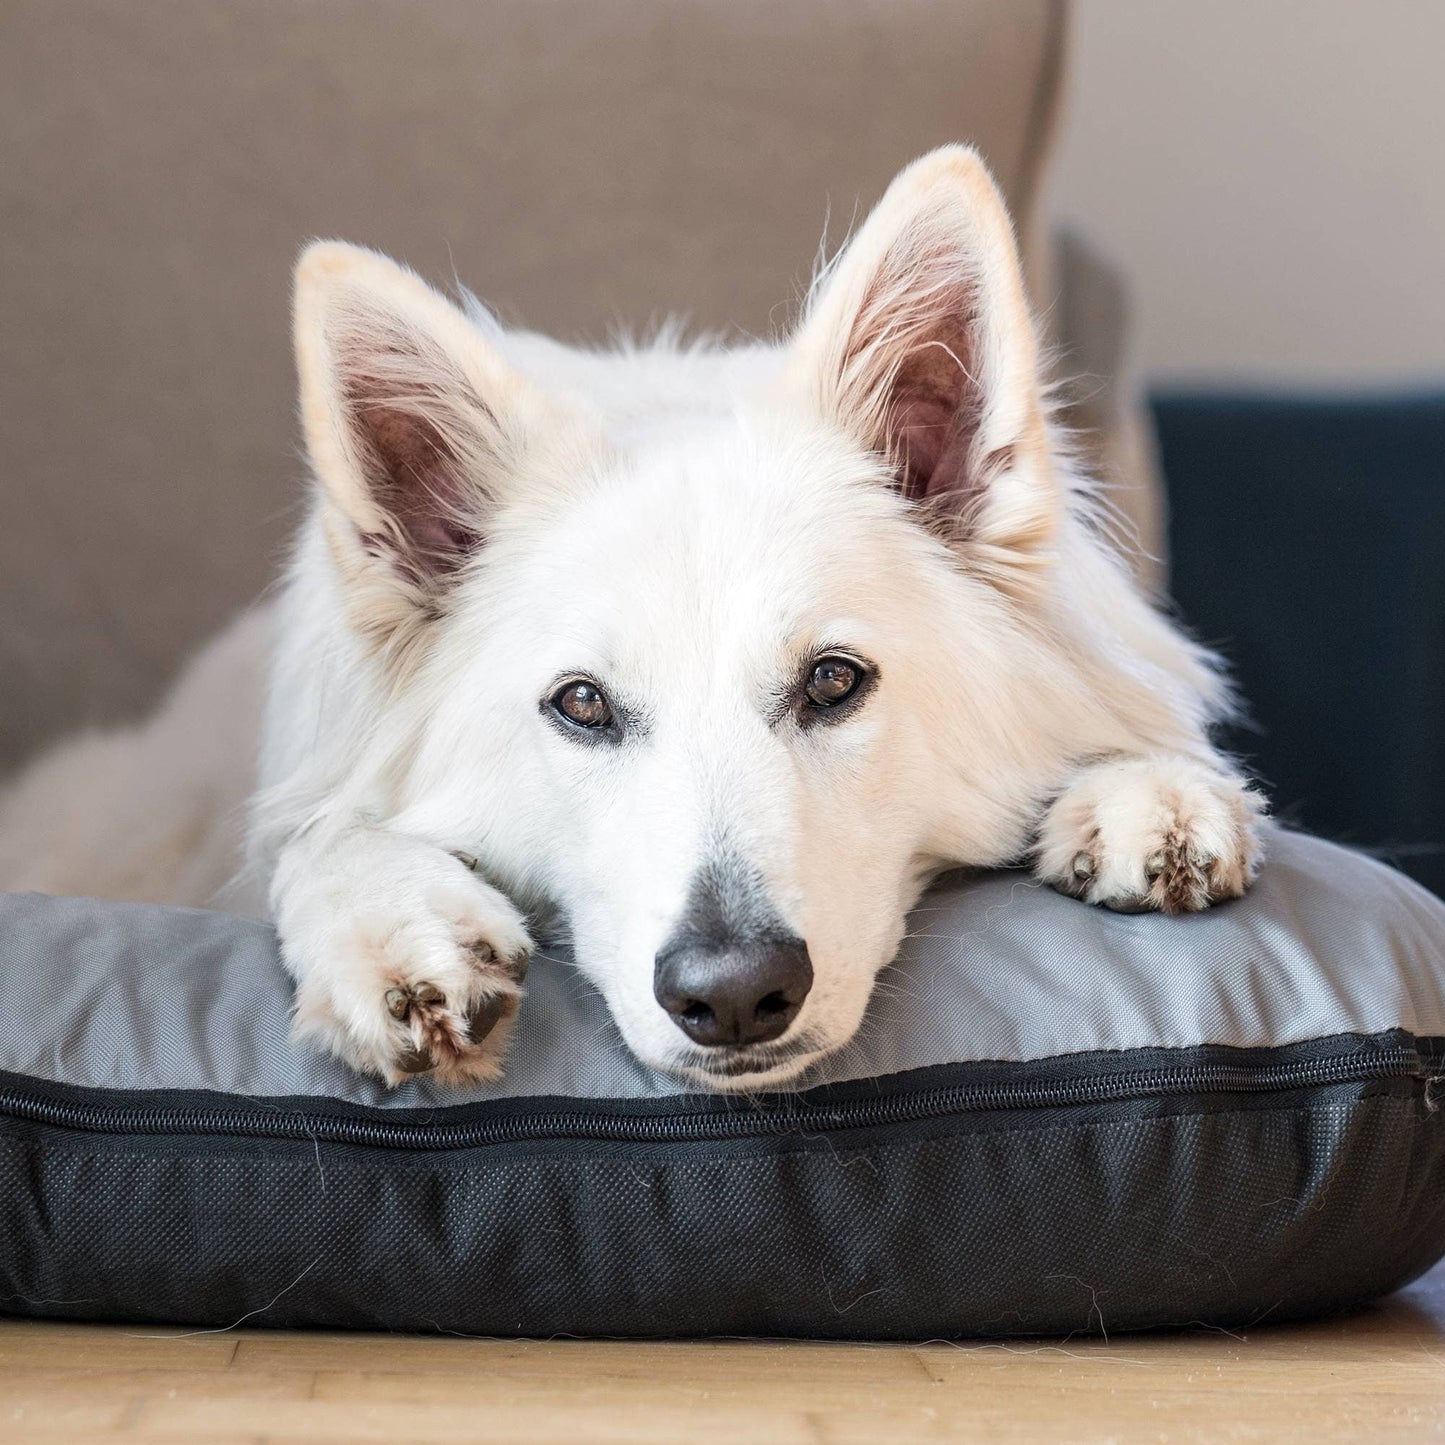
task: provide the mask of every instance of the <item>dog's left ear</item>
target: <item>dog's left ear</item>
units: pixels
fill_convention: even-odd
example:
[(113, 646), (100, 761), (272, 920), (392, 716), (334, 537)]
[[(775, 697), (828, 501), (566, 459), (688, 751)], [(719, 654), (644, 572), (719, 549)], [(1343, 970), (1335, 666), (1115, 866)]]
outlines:
[(1058, 505), (1051, 480), (1035, 338), (1013, 233), (1002, 199), (976, 151), (948, 145), (906, 167), (816, 287), (792, 348), (791, 374), (825, 415), (866, 447), (885, 456), (898, 491), (948, 523), (950, 530), (1003, 555), (1041, 554), (1048, 549)]

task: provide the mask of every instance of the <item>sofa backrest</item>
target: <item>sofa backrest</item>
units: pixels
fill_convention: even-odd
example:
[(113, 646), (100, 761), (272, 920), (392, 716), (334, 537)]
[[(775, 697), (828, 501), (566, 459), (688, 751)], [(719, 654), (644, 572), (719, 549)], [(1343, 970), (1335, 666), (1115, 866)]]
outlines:
[(1037, 297), (1049, 304), (1035, 203), (1057, 111), (1065, 10), (1049, 0), (313, 0), (209, 0), (203, 6), (108, 0), (8, 0), (0, 16), (0, 125), (9, 154), (0, 176), (0, 768), (69, 726), (133, 714), (152, 699), (189, 648), (267, 584), (303, 494), (287, 329), (290, 264), (307, 237), (337, 236), (383, 248), (444, 285), (457, 275), (506, 316), (572, 338), (682, 312), (699, 326), (766, 332), (786, 319), (806, 280), (825, 224), (835, 245), (906, 160), (944, 140), (973, 140), (992, 164), (1026, 236)]

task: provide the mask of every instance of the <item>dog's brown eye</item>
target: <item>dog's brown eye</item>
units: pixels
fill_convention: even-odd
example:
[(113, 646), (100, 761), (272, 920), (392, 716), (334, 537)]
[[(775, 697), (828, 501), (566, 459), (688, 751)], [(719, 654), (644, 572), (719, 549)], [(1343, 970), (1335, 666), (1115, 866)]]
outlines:
[(806, 700), (815, 707), (828, 708), (845, 701), (857, 691), (864, 677), (863, 671), (859, 664), (839, 655), (819, 659), (813, 664), (805, 686)]
[(576, 726), (589, 729), (606, 727), (612, 720), (611, 708), (601, 690), (594, 683), (579, 679), (565, 684), (553, 697), (552, 706), (565, 720)]

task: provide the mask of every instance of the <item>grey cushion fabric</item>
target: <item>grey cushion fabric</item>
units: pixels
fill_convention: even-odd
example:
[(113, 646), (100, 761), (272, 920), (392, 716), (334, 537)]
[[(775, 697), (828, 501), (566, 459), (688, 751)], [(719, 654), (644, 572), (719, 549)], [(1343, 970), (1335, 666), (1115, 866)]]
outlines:
[[(1445, 1036), (1445, 905), (1384, 865), (1323, 841), (1275, 829), (1269, 837), (1270, 862), (1248, 898), (1183, 920), (1091, 910), (1011, 872), (945, 883), (920, 903), (901, 956), (887, 972), (857, 1039), (800, 1082), (804, 1087), (974, 1061), (1024, 1062), (1080, 1053), (1197, 1046), (1272, 1047), (1343, 1034), (1404, 1030), (1419, 1036)], [(269, 927), (217, 913), (23, 894), (0, 899), (0, 1071), (100, 1089), (212, 1090), (255, 1097), (321, 1096), (381, 1108), (402, 1109), (526, 1097), (652, 1099), (681, 1094), (682, 1083), (642, 1067), (624, 1047), (600, 998), (560, 956), (536, 962), (504, 1082), (463, 1093), (413, 1081), (391, 1091), (286, 1040), (290, 994)]]

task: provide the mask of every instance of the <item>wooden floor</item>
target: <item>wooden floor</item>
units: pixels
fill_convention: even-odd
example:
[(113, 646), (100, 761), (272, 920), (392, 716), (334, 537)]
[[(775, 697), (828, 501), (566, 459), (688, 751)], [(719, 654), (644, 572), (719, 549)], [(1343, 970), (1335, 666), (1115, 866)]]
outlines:
[(1085, 1341), (906, 1346), (710, 1343), (527, 1342), (367, 1335), (283, 1334), (246, 1330), (195, 1335), (166, 1330), (0, 1322), (0, 1440), (224, 1442), (377, 1441), (392, 1445), (492, 1441), (579, 1445), (589, 1442), (721, 1442), (885, 1445), (897, 1441), (1310, 1441), (1311, 1445), (1445, 1437), (1445, 1266), (1392, 1300), (1346, 1320), (1254, 1330), (1246, 1338), (1220, 1332)]

